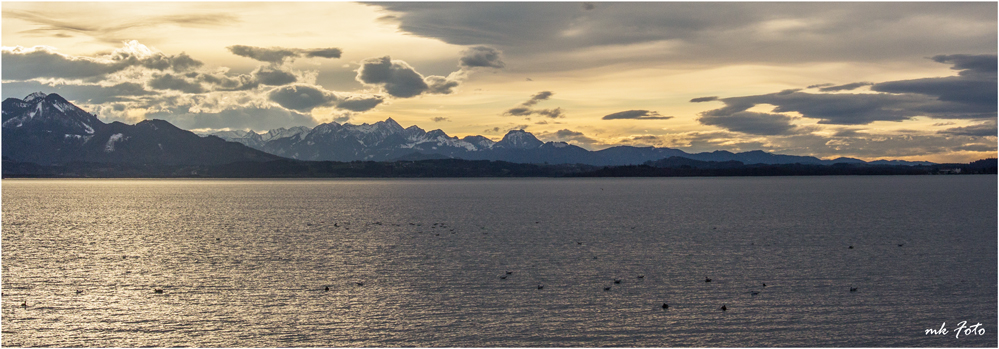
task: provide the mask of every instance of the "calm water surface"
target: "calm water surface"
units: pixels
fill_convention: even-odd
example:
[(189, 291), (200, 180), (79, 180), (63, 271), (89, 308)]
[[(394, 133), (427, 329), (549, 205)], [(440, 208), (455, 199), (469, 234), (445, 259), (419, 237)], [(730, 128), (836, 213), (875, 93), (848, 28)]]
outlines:
[[(997, 181), (995, 176), (909, 176), (883, 177), (590, 179), (282, 180), (2, 180), (2, 346), (115, 347), (159, 346), (236, 347), (453, 347), (597, 347), (933, 346), (996, 347), (997, 343)], [(954, 335), (960, 321), (982, 324), (984, 335)], [(948, 335), (925, 335), (945, 323)]]

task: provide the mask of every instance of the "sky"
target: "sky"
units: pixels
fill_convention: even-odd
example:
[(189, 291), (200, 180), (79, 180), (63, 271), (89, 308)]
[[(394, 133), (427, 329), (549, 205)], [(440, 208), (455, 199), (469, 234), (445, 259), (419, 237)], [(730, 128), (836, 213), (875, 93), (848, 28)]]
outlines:
[(950, 3), (767, 3), (475, 2), (471, 3), (231, 2), (2, 2), (2, 98), (23, 98), (33, 92), (57, 93), (107, 122), (163, 119), (185, 129), (203, 133), (227, 130), (267, 130), (333, 122), (358, 124), (393, 119), (402, 125), (441, 130), (452, 136), (482, 135), (497, 140), (510, 130), (523, 129), (546, 141), (564, 141), (593, 151), (619, 145), (670, 147), (690, 152), (755, 150), (828, 159), (840, 157), (962, 162), (997, 156), (997, 2)]

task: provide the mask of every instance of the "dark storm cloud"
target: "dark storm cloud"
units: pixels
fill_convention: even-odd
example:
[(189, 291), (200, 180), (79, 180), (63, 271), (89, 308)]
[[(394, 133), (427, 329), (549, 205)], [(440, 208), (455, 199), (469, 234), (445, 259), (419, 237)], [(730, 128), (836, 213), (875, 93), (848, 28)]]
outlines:
[(736, 132), (757, 135), (787, 135), (796, 133), (795, 126), (790, 123), (791, 118), (787, 116), (779, 114), (761, 113), (743, 111), (725, 115), (704, 115), (697, 119), (701, 124), (721, 127)]
[(341, 58), (342, 50), (338, 48), (312, 49), (283, 48), (277, 47), (272, 47), (268, 48), (240, 45), (233, 45), (226, 48), (233, 54), (264, 62), (275, 64), (280, 64), (288, 60), (304, 57)]
[(966, 68), (957, 76), (885, 82), (871, 85), (871, 90), (884, 93), (872, 94), (868, 93), (858, 94), (843, 93), (835, 94), (816, 94), (790, 90), (770, 94), (719, 99), (726, 104), (721, 108), (702, 112), (702, 119), (711, 122), (730, 123), (740, 118), (729, 118), (760, 104), (775, 105), (774, 113), (797, 112), (807, 118), (819, 119), (819, 124), (863, 125), (876, 121), (902, 121), (917, 116), (957, 119), (996, 119), (997, 88), (996, 71), (979, 62), (990, 60), (996, 62), (996, 55), (963, 56), (943, 56), (938, 61), (953, 62)]
[(474, 46), (462, 52), (462, 56), (459, 60), (459, 66), (463, 68), (487, 67), (494, 68), (503, 68), (505, 64), (500, 58), (500, 51), (490, 47), (484, 46)]
[(133, 48), (139, 44), (135, 41), (126, 44), (126, 47), (114, 51), (109, 55), (101, 58), (77, 57), (61, 54), (42, 46), (31, 48), (16, 47), (3, 49), (2, 54), (3, 67), (1, 76), (5, 80), (25, 80), (37, 78), (96, 79), (100, 79), (109, 74), (123, 70), (130, 67), (142, 67), (161, 71), (170, 69), (176, 72), (182, 72), (199, 67), (204, 64), (183, 53), (176, 56), (168, 56), (161, 53), (155, 53), (143, 56), (138, 56)]
[(148, 83), (151, 88), (159, 90), (174, 90), (186, 93), (201, 93), (206, 91), (198, 81), (190, 81), (179, 75), (170, 74), (155, 75)]
[(671, 116), (661, 116), (658, 112), (654, 111), (644, 110), (629, 110), (620, 112), (609, 114), (602, 117), (603, 120), (626, 119), (651, 120), (662, 120), (674, 118)]
[(383, 98), (375, 96), (376, 97), (369, 97), (365, 98), (361, 97), (353, 97), (343, 100), (336, 104), (336, 108), (358, 112), (369, 111), (384, 101)]
[(277, 103), (283, 107), (289, 109), (305, 112), (309, 111), (316, 107), (325, 106), (331, 106), (337, 99), (335, 95), (329, 92), (311, 86), (303, 85), (294, 85), (277, 88), (270, 92), (269, 99)]
[(712, 96), (708, 97), (700, 97), (691, 99), (690, 102), (694, 102), (695, 103), (713, 101), (718, 100), (718, 97), (716, 96)]
[(393, 60), (388, 56), (367, 59), (361, 62), (361, 66), (357, 72), (356, 80), (365, 84), (381, 86), (390, 96), (401, 98), (410, 98), (424, 93), (437, 94), (448, 94), (453, 92), (453, 88), (459, 85), (459, 81), (439, 76), (429, 76), (425, 78), (406, 62), (398, 60)]
[(834, 86), (823, 87), (819, 88), (820, 91), (825, 92), (829, 92), (850, 90), (854, 90), (861, 87), (873, 85), (873, 83), (867, 82), (858, 82), (856, 83), (851, 83), (842, 85)]
[(558, 107), (554, 109), (532, 109), (532, 107), (542, 101), (549, 99), (554, 93), (550, 91), (541, 91), (531, 96), (531, 98), (517, 106), (504, 112), (503, 115), (512, 116), (522, 116), (539, 115), (551, 118), (561, 118), (565, 116), (561, 108)]
[[(675, 42), (683, 45), (684, 50), (662, 50), (645, 58), (656, 62), (667, 56), (671, 61), (724, 63), (735, 61), (774, 62), (778, 63), (849, 60), (854, 61), (879, 61), (936, 55), (940, 52), (994, 52), (996, 34), (996, 3), (689, 3), (675, 2), (653, 3), (602, 3), (596, 11), (581, 11), (578, 3), (520, 3), (492, 2), (458, 3), (388, 2), (371, 4), (391, 11), (401, 30), (423, 37), (436, 38), (455, 45), (488, 45), (502, 50), (507, 56), (544, 58), (552, 55), (601, 47), (649, 43)], [(560, 60), (535, 69), (571, 69), (620, 59), (614, 57), (601, 62), (597, 58), (568, 61)]]

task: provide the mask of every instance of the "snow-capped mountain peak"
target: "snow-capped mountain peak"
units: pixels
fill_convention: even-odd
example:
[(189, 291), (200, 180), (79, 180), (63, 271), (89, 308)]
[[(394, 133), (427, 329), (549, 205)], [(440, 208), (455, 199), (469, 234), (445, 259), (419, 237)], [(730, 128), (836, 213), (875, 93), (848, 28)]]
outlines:
[(493, 148), (524, 149), (534, 149), (539, 147), (545, 143), (537, 139), (534, 135), (523, 130), (511, 130), (505, 135), (501, 141), (494, 144)]

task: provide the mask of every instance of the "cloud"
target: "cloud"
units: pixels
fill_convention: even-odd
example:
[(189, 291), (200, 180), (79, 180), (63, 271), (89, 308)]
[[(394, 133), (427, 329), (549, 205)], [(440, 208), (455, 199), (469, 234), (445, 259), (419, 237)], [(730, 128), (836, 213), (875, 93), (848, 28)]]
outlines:
[(276, 69), (260, 67), (251, 74), (254, 76), (256, 81), (264, 85), (269, 85), (273, 86), (284, 85), (296, 82), (297, 80), (296, 76), (288, 72)]
[[(580, 3), (518, 3), (492, 2), (460, 3), (386, 2), (372, 4), (392, 12), (400, 30), (420, 37), (435, 38), (454, 45), (486, 45), (502, 50), (507, 57), (519, 62), (546, 63), (524, 65), (540, 71), (563, 70), (602, 66), (610, 61), (622, 62), (618, 55), (604, 59), (582, 54), (612, 47), (639, 47), (667, 43), (629, 61), (634, 64), (667, 59), (674, 63), (726, 64), (734, 61), (764, 63), (852, 61), (857, 62), (878, 62), (936, 55), (940, 52), (994, 52), (996, 32), (996, 5), (992, 3), (681, 3), (601, 3), (599, 10), (580, 10)], [(581, 56), (586, 59), (567, 60), (563, 58)]]
[(988, 136), (997, 137), (997, 126), (995, 121), (990, 121), (981, 124), (969, 126), (951, 128), (937, 132), (941, 134), (964, 136), (983, 137)]
[(226, 47), (230, 52), (236, 55), (245, 57), (264, 62), (275, 64), (280, 64), (286, 61), (291, 61), (296, 58), (309, 57), (334, 58), (341, 58), (342, 50), (338, 48), (310, 49), (284, 48), (276, 47), (266, 48), (241, 45), (235, 45)]
[(449, 94), (453, 92), (453, 88), (459, 86), (460, 82), (456, 80), (454, 80), (439, 76), (429, 76), (423, 79), (428, 86), (426, 93), (437, 94)]
[[(848, 90), (852, 90), (856, 89), (860, 87), (873, 85), (873, 83), (867, 82), (859, 82), (855, 83), (851, 83), (842, 85), (834, 86), (823, 87), (819, 88), (820, 91), (825, 92), (841, 91)], [(814, 88), (810, 86), (809, 88)]]
[(561, 109), (562, 108), (548, 109), (535, 109), (529, 108), (543, 101), (549, 99), (554, 93), (550, 91), (542, 91), (533, 95), (527, 101), (523, 102), (518, 106), (510, 109), (504, 112), (503, 115), (512, 116), (522, 116), (539, 115), (551, 118), (560, 118), (565, 116)]
[(502, 68), (506, 65), (500, 58), (501, 53), (499, 50), (485, 46), (474, 46), (462, 52), (463, 56), (459, 60), (459, 67), (464, 68), (486, 67), (493, 68)]
[(26, 48), (19, 46), (2, 48), (3, 67), (2, 74), (3, 80), (25, 80), (37, 78), (92, 79), (101, 79), (110, 74), (132, 67), (141, 67), (161, 71), (169, 69), (175, 72), (184, 72), (202, 66), (202, 62), (195, 60), (184, 53), (174, 56), (168, 56), (162, 53), (152, 51), (145, 46), (133, 40), (105, 56), (91, 57), (70, 56), (56, 52), (54, 48), (45, 46)]
[(439, 94), (446, 94), (453, 93), (452, 89), (459, 85), (458, 79), (454, 77), (461, 75), (452, 73), (449, 77), (431, 76), (425, 78), (406, 62), (399, 60), (393, 60), (388, 56), (367, 59), (361, 62), (361, 66), (357, 71), (356, 81), (366, 84), (380, 86), (391, 96), (401, 98), (410, 98), (424, 93)]
[[(774, 113), (796, 112), (807, 118), (818, 119), (820, 124), (861, 125), (877, 121), (903, 121), (918, 116), (924, 116), (941, 119), (996, 119), (997, 87), (995, 69), (979, 68), (981, 61), (991, 60), (996, 63), (996, 55), (965, 56), (944, 56), (938, 60), (955, 62), (955, 67), (960, 64), (967, 67), (959, 76), (883, 82), (871, 85), (871, 91), (885, 93), (807, 93), (796, 90), (787, 90), (776, 93), (751, 96), (723, 98), (719, 100), (725, 103), (724, 107), (701, 113), (703, 120), (723, 124), (741, 125), (738, 115), (757, 105), (764, 104), (774, 105)], [(775, 124), (760, 129), (771, 133), (779, 131), (780, 127)], [(757, 120), (763, 115), (776, 115), (778, 114), (740, 114)]]
[(561, 107), (558, 107), (554, 109), (545, 109), (535, 110), (531, 113), (551, 118), (559, 118), (564, 117)]
[(989, 55), (965, 55), (935, 56), (933, 60), (942, 63), (954, 63), (953, 69), (961, 70), (958, 76), (935, 78), (928, 78), (887, 82), (875, 84), (871, 87), (872, 91), (895, 93), (913, 93), (936, 97), (941, 101), (956, 102), (972, 106), (981, 107), (980, 112), (990, 112), (994, 115), (997, 101), (997, 55), (991, 54)]
[(757, 135), (787, 135), (796, 133), (796, 127), (790, 123), (792, 118), (782, 114), (760, 113), (743, 111), (734, 113), (721, 115), (702, 115), (698, 120), (701, 124), (721, 127), (732, 131)]
[(994, 77), (997, 72), (997, 60), (996, 55), (977, 55), (956, 54), (952, 55), (938, 55), (931, 58), (938, 63), (954, 63), (952, 69), (961, 71), (960, 76), (976, 75), (980, 74)]
[(284, 108), (306, 112), (311, 110), (316, 107), (325, 106), (332, 106), (335, 101), (337, 101), (337, 97), (331, 92), (314, 87), (305, 85), (292, 85), (277, 88), (271, 91), (268, 96), (270, 100), (277, 103)]
[(325, 49), (319, 49), (305, 50), (305, 56), (308, 57), (335, 58), (341, 58), (342, 50), (338, 48), (327, 48)]
[(348, 98), (343, 99), (336, 104), (336, 108), (357, 112), (363, 112), (374, 108), (385, 100), (382, 97), (378, 96), (365, 97), (353, 96)]
[(674, 117), (670, 116), (661, 116), (658, 112), (654, 111), (644, 110), (629, 110), (620, 112), (609, 114), (602, 117), (603, 120), (626, 119), (651, 120), (657, 119), (660, 120), (670, 119)]
[(691, 99), (690, 102), (694, 102), (695, 103), (713, 101), (718, 100), (718, 97), (716, 96), (712, 96), (708, 97), (700, 97)]
[(181, 76), (182, 75), (166, 74), (156, 75), (147, 83), (151, 88), (159, 90), (174, 90), (186, 93), (201, 93), (206, 91), (200, 83), (196, 81), (190, 81)]
[(319, 123), (309, 115), (277, 107), (241, 107), (235, 106), (216, 112), (192, 112), (184, 107), (179, 107), (172, 110), (152, 113), (145, 115), (149, 119), (163, 119), (183, 129), (240, 129), (267, 130), (285, 127), (290, 125), (309, 126), (317, 125)]
[(100, 19), (100, 23), (92, 23), (95, 19), (85, 14), (80, 17), (65, 21), (54, 19), (51, 13), (38, 11), (3, 10), (4, 19), (15, 18), (34, 24), (34, 28), (19, 33), (39, 37), (58, 37), (63, 38), (83, 35), (91, 37), (105, 43), (115, 44), (134, 39), (136, 30), (165, 26), (194, 27), (216, 27), (229, 25), (240, 22), (239, 18), (229, 13), (209, 13), (174, 15), (150, 16), (139, 16), (131, 15), (109, 21), (106, 17)]
[(434, 122), (450, 122), (451, 120), (449, 118), (445, 117), (433, 117), (431, 120)]

